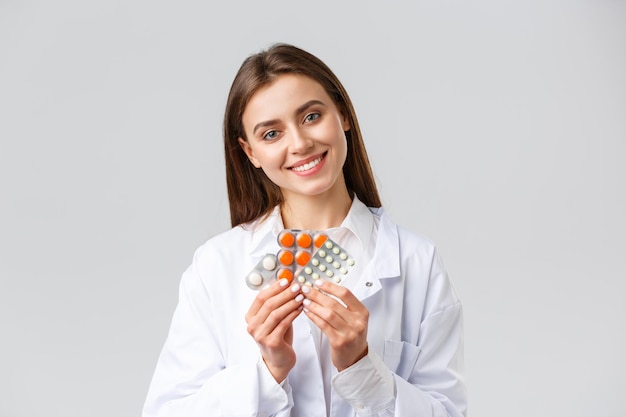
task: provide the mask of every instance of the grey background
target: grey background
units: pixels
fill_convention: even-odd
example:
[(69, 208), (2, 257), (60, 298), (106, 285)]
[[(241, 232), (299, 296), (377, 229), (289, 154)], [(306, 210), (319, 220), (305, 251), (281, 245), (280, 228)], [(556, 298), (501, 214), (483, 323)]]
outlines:
[(0, 0), (0, 417), (45, 416), (138, 416), (176, 302), (179, 279), (197, 245), (229, 226), (221, 143), (221, 121), (227, 90), (242, 59), (275, 41), (292, 42), (318, 55), (335, 70), (354, 100), (385, 205), (397, 222), (429, 236), (438, 244), (465, 307), (467, 371), (471, 416), (626, 416), (622, 402), (626, 391), (625, 291), (626, 175), (626, 2), (614, 0), (579, 0), (368, 2), (238, 2), (113, 0), (105, 2)]

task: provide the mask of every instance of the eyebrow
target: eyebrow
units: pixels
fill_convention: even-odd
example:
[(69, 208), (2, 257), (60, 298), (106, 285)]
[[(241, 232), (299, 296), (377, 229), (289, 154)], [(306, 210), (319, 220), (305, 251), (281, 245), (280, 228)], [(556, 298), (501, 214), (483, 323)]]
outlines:
[[(303, 112), (313, 105), (321, 105), (325, 107), (326, 105), (322, 102), (318, 100), (310, 100), (297, 108), (294, 113), (297, 115)], [(258, 129), (264, 127), (272, 125), (277, 123), (280, 121), (277, 119), (274, 119), (261, 122), (256, 125), (253, 130), (254, 135)]]

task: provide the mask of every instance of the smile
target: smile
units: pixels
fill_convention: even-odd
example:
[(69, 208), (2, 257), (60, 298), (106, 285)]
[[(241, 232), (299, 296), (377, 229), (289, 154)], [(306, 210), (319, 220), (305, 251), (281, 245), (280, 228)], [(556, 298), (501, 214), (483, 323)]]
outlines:
[(322, 161), (325, 156), (325, 152), (324, 154), (317, 158), (309, 162), (302, 165), (292, 167), (291, 169), (298, 172), (304, 172), (312, 169), (316, 166)]

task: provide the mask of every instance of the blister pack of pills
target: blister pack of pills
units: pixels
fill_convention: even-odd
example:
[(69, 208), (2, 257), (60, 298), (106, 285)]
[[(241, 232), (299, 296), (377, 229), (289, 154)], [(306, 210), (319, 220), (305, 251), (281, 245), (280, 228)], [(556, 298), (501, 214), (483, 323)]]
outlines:
[(268, 285), (274, 280), (276, 279), (277, 259), (275, 254), (268, 253), (260, 260), (246, 277), (246, 283), (251, 289), (258, 290), (263, 288)]
[(324, 233), (314, 231), (291, 229), (285, 229), (279, 233), (277, 238), (280, 249), (276, 255), (268, 254), (264, 256), (246, 278), (247, 285), (253, 289), (261, 289), (269, 284), (272, 280), (285, 278), (290, 282), (296, 277), (301, 284), (312, 286), (317, 279), (324, 279), (331, 280), (336, 283), (341, 283), (345, 276), (355, 264), (355, 260), (341, 247)]

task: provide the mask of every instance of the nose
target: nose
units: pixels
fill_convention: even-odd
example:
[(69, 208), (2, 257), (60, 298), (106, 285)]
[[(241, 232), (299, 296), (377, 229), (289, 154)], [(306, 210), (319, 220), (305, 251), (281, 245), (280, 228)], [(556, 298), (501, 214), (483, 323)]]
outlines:
[(296, 128), (297, 129), (292, 129), (292, 133), (290, 136), (290, 152), (295, 154), (300, 153), (304, 153), (308, 150), (313, 146), (313, 141), (306, 133), (301, 130)]

